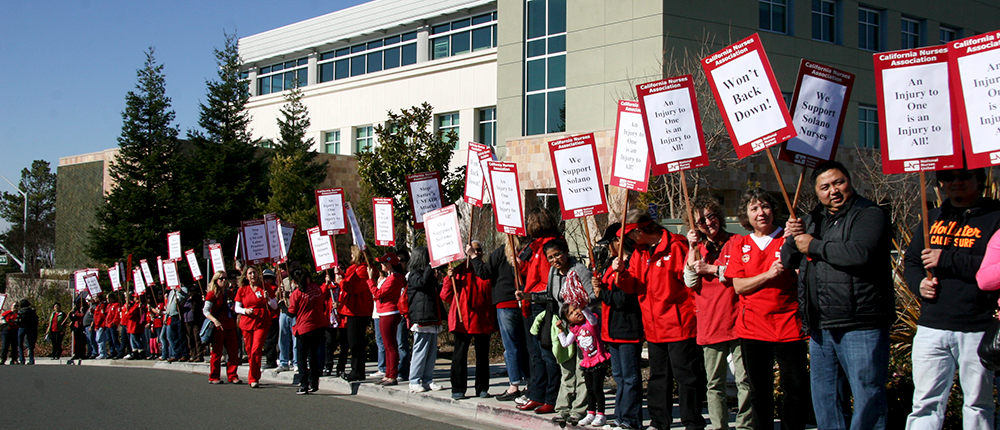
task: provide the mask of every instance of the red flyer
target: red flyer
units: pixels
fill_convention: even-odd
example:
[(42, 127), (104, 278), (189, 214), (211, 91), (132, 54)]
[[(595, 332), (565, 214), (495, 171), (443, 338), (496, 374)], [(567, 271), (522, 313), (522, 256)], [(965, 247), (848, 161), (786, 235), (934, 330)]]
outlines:
[(663, 80), (641, 84), (636, 86), (650, 158), (651, 175), (658, 175), (707, 166), (709, 162), (693, 82), (692, 75), (684, 75)]
[(797, 132), (797, 136), (781, 144), (779, 159), (808, 167), (814, 167), (821, 162), (834, 159), (843, 128), (846, 110), (856, 77), (850, 73), (828, 66), (803, 59), (801, 60), (792, 101), (791, 115), (793, 124)]
[(517, 174), (517, 167), (515, 163), (491, 161), (488, 164), (488, 175), (493, 188), (494, 203), (493, 208), (498, 232), (526, 236), (521, 200), (521, 194)]
[(971, 169), (994, 166), (1000, 164), (1000, 140), (996, 137), (1000, 131), (1000, 65), (1000, 31), (995, 31), (959, 40), (949, 42), (948, 63), (952, 96), (959, 121), (959, 128), (963, 138), (967, 168)]
[(737, 155), (740, 159), (796, 136), (796, 132), (770, 64), (757, 33), (702, 59), (702, 65), (716, 101), (728, 130)]
[(590, 134), (573, 136), (549, 142), (549, 151), (557, 187), (557, 191), (564, 220), (604, 213), (608, 212), (607, 204), (594, 135)]
[(954, 105), (950, 96), (947, 46), (937, 46), (873, 54), (878, 106), (883, 173), (888, 174), (960, 168), (964, 166), (958, 127), (953, 125)]

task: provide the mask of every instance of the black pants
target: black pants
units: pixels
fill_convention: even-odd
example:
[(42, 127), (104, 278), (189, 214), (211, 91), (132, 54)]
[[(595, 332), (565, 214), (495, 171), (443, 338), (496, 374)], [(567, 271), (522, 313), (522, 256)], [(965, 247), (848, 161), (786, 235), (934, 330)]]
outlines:
[(780, 413), (782, 429), (795, 430), (804, 429), (807, 421), (812, 421), (812, 407), (809, 376), (807, 369), (807, 341), (796, 341), (779, 343), (745, 339), (740, 339), (744, 364), (750, 384), (749, 400), (751, 404), (753, 424), (754, 428), (763, 428), (773, 422), (774, 401), (773, 392), (773, 384), (774, 378), (773, 367), (776, 360), (778, 364), (780, 373), (780, 387), (784, 393)]
[(63, 346), (63, 332), (50, 332), (49, 336), (52, 346), (52, 357), (57, 358), (61, 358)]
[(324, 366), (325, 370), (332, 371), (334, 367), (334, 358), (335, 354), (339, 346), (339, 353), (337, 353), (336, 371), (341, 374), (345, 371), (349, 353), (349, 345), (347, 332), (347, 328), (333, 328), (327, 327), (325, 330), (325, 336), (326, 340)]
[(0, 350), (0, 364), (5, 364), (9, 353), (13, 361), (17, 362), (17, 356), (18, 352), (17, 345), (17, 329), (9, 329), (9, 326), (5, 326), (0, 333), (0, 341), (2, 341), (2, 350)]
[(267, 367), (273, 367), (277, 366), (278, 352), (277, 348), (279, 336), (279, 319), (276, 317), (272, 319), (271, 324), (264, 343), (263, 354)]
[(647, 342), (650, 367), (647, 395), (647, 409), (650, 415), (651, 425), (657, 428), (669, 428), (672, 421), (672, 380), (677, 380), (679, 395), (678, 399), (681, 422), (688, 429), (705, 429), (706, 421), (701, 413), (702, 406), (706, 401), (707, 382), (701, 346), (697, 346), (695, 338), (681, 341), (661, 343)]
[(453, 332), (454, 340), (454, 349), (451, 366), (450, 379), (453, 393), (465, 393), (468, 385), (468, 354), (471, 343), (475, 342), (476, 363), (475, 374), (475, 395), (489, 391), (489, 356), (490, 334), (472, 334)]
[[(528, 390), (528, 396), (531, 400), (554, 406), (559, 392), (561, 375), (561, 369), (554, 356), (550, 347), (543, 346), (541, 340), (542, 334), (532, 336), (529, 332), (526, 341), (531, 369)], [(532, 324), (540, 313), (546, 311), (546, 305), (531, 304), (531, 317), (525, 320), (526, 330), (529, 330)]]
[(183, 329), (186, 334), (188, 345), (188, 349), (190, 353), (190, 360), (197, 362), (204, 362), (204, 347), (202, 346), (200, 334), (201, 322), (196, 319), (194, 322), (183, 322)]
[(321, 374), (321, 365), (323, 357), (325, 334), (325, 329), (320, 328), (296, 336), (296, 353), (299, 377), (300, 381), (300, 387), (318, 389), (319, 381)]
[(76, 329), (72, 329), (72, 336), (73, 334), (72, 342), (73, 354), (72, 359), (81, 359), (86, 358), (87, 345), (86, 332), (85, 328), (80, 328)]
[(347, 333), (348, 341), (351, 357), (351, 372), (348, 378), (357, 379), (365, 379), (365, 363), (367, 356), (367, 343), (366, 334), (367, 328), (371, 323), (372, 317), (347, 316)]
[(606, 370), (610, 362), (610, 359), (592, 367), (583, 369), (583, 373), (587, 390), (587, 411), (605, 414), (605, 403), (604, 382), (606, 374)]

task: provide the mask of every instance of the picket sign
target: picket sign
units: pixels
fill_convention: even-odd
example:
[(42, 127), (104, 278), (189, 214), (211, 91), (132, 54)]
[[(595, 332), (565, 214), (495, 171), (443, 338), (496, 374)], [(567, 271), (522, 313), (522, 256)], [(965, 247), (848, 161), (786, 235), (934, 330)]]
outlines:
[(74, 271), (73, 275), (74, 281), (74, 291), (79, 292), (86, 290), (87, 288), (84, 278), (87, 274), (87, 269), (82, 269)]
[(486, 193), (485, 180), (485, 173), (480, 162), (480, 153), (491, 151), (488, 146), (473, 142), (468, 142), (466, 173), (466, 177), (463, 198), (466, 203), (478, 207), (482, 207), (484, 203), (489, 203), (489, 197)]
[(359, 247), (360, 251), (365, 251), (367, 248), (366, 243), (352, 207), (349, 202), (345, 204), (347, 216), (350, 223), (352, 239), (354, 245)]
[(347, 228), (346, 213), (344, 205), (344, 192), (343, 188), (330, 188), (315, 191), (319, 227), (323, 234), (330, 234), (334, 235), (347, 233)]
[(641, 107), (639, 103), (627, 100), (618, 100), (618, 106), (614, 150), (614, 157), (612, 162), (611, 185), (640, 192), (647, 192), (650, 160), (649, 153), (649, 144)]
[(594, 135), (590, 133), (551, 141), (548, 145), (551, 163), (556, 182), (563, 220), (607, 213), (607, 205)]
[(966, 168), (971, 169), (994, 166), (1000, 164), (1000, 139), (996, 138), (1000, 130), (1000, 101), (995, 100), (1000, 93), (996, 85), (1000, 82), (1000, 36), (1000, 31), (993, 31), (948, 43), (948, 64), (952, 97), (957, 115), (959, 128), (963, 138)]
[(493, 188), (492, 193), (494, 199), (493, 208), (497, 231), (503, 233), (521, 236), (526, 236), (521, 200), (521, 194), (517, 174), (517, 167), (515, 163), (494, 161), (489, 161), (488, 166), (488, 175)]
[(375, 236), (376, 246), (395, 247), (395, 230), (393, 215), (393, 198), (376, 197), (372, 199)]
[(171, 261), (177, 261), (181, 260), (182, 256), (181, 241), (180, 232), (176, 231), (167, 234), (168, 250), (168, 259)]
[(95, 274), (91, 272), (87, 272), (83, 279), (89, 293), (92, 297), (96, 297), (97, 295), (101, 293), (101, 288), (99, 284), (98, 278)]
[(146, 286), (143, 278), (142, 269), (138, 267), (133, 269), (133, 280), (135, 287), (135, 294), (140, 295), (144, 293), (146, 289)]
[(213, 267), (213, 273), (219, 271), (226, 272), (225, 264), (221, 248), (221, 244), (209, 244), (209, 252)]
[(492, 147), (478, 153), (479, 160), (478, 161), (484, 175), (484, 189), (485, 187), (484, 203), (491, 203), (493, 200), (492, 194), (493, 190), (488, 168), (488, 163), (491, 161), (497, 161), (497, 157)]
[(176, 262), (174, 261), (164, 261), (163, 265), (164, 265), (165, 282), (167, 287), (170, 289), (179, 289), (180, 285), (179, 276), (178, 277)]
[(307, 230), (307, 235), (309, 240), (311, 252), (314, 260), (315, 271), (319, 272), (339, 266), (338, 265), (337, 256), (333, 243), (334, 236), (322, 234), (319, 227), (314, 227)]
[(193, 249), (188, 249), (190, 250), (185, 251), (185, 256), (193, 278), (195, 281), (199, 281), (204, 278), (201, 271), (197, 258)]
[[(160, 256), (157, 256), (158, 279), (161, 284), (165, 284), (165, 278), (163, 261)], [(144, 266), (143, 273), (147, 275), (146, 282), (148, 286), (152, 285), (151, 280), (151, 273), (149, 273), (148, 266)]]
[(415, 174), (406, 176), (406, 186), (407, 194), (411, 209), (414, 215), (415, 222), (414, 229), (423, 229), (424, 214), (431, 211), (441, 208), (443, 204), (443, 190), (441, 186), (441, 177), (439, 172), (435, 171)]
[(279, 220), (279, 237), (281, 253), (280, 261), (277, 263), (286, 263), (288, 260), (288, 255), (290, 251), (290, 247), (294, 238), (294, 234), (297, 229), (297, 225), (293, 223), (281, 220)]
[(246, 264), (251, 265), (261, 264), (271, 262), (266, 225), (264, 219), (241, 221), (241, 232), (243, 247), (242, 253), (244, 257)]
[(5, 293), (0, 293), (0, 310), (2, 310), (7, 298), (7, 294)]
[(119, 270), (119, 266), (117, 262), (116, 264), (108, 268), (107, 271), (112, 288), (113, 291), (117, 291), (122, 288), (120, 275)]
[(267, 238), (268, 248), (267, 246), (268, 256), (271, 263), (281, 262), (282, 258), (282, 248), (280, 236), (281, 234), (279, 224), (279, 220), (276, 213), (264, 214), (265, 228)]
[(432, 267), (437, 267), (464, 258), (464, 247), (461, 235), (456, 206), (454, 204), (429, 212), (425, 214), (424, 224), (429, 253)]

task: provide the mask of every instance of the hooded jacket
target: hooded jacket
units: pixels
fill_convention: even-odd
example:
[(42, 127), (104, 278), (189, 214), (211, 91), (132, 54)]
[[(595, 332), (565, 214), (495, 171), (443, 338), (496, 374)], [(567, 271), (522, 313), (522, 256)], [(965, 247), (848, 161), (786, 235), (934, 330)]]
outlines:
[(418, 272), (411, 272), (407, 282), (408, 316), (410, 324), (415, 324), (423, 326), (434, 325), (440, 325), (442, 321), (442, 304), (440, 298), (440, 285), (437, 280), (434, 268), (427, 266), (422, 273)]

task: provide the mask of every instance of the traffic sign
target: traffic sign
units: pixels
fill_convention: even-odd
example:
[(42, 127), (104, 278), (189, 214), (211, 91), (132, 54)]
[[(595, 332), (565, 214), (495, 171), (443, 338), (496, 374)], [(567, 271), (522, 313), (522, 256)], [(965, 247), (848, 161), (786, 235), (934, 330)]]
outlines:
[(7, 265), (8, 265), (8, 256), (5, 254), (0, 254), (0, 265), (4, 266)]

